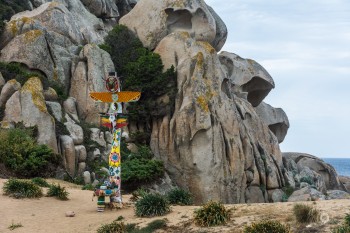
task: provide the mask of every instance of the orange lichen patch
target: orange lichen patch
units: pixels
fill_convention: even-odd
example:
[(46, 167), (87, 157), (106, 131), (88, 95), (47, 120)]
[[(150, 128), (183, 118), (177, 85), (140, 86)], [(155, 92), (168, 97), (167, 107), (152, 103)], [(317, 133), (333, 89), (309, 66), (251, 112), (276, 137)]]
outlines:
[(216, 51), (208, 42), (204, 41), (196, 41), (197, 45), (198, 45), (202, 47), (208, 52), (211, 54), (217, 53), (216, 52)]
[(202, 96), (198, 96), (196, 100), (199, 105), (203, 111), (208, 112), (209, 112), (209, 108), (207, 99), (205, 98), (207, 97)]
[(30, 24), (34, 22), (35, 21), (31, 18), (27, 17), (22, 17), (22, 18), (15, 20), (10, 21), (8, 24), (8, 26), (12, 34), (15, 35), (17, 34), (20, 26), (17, 24)]
[(18, 21), (17, 20), (14, 20), (10, 21), (7, 25), (9, 28), (12, 34), (12, 35), (16, 35), (18, 31), (18, 29), (17, 25)]
[(25, 43), (31, 43), (37, 39), (37, 38), (43, 34), (44, 33), (40, 30), (33, 30), (26, 32), (24, 35)]
[(185, 7), (185, 4), (183, 0), (176, 0), (172, 2), (169, 4), (170, 7), (183, 8)]
[(30, 93), (32, 97), (32, 100), (35, 106), (41, 111), (46, 113), (48, 112), (47, 109), (43, 93), (43, 87), (41, 82), (39, 78), (37, 77), (33, 77), (29, 79), (28, 79), (22, 88), (21, 92), (24, 93)]
[(141, 96), (141, 94), (140, 92), (122, 91), (124, 92), (119, 92), (115, 94), (117, 97), (118, 98), (113, 99), (113, 94), (108, 92), (94, 92), (90, 93), (90, 97), (94, 100), (98, 102), (104, 102), (108, 103), (117, 102), (131, 102), (138, 101)]
[(27, 17), (22, 17), (22, 18), (18, 20), (20, 20), (25, 24), (33, 23), (35, 21), (31, 18)]
[(57, 68), (54, 68), (53, 77), (54, 80), (57, 81), (58, 81), (58, 73)]
[(20, 85), (17, 81), (16, 79), (12, 79), (7, 82), (13, 85), (19, 84)]
[(203, 64), (204, 66), (204, 57), (202, 52), (198, 52), (196, 58), (197, 62), (196, 65), (196, 69), (202, 70), (204, 69)]

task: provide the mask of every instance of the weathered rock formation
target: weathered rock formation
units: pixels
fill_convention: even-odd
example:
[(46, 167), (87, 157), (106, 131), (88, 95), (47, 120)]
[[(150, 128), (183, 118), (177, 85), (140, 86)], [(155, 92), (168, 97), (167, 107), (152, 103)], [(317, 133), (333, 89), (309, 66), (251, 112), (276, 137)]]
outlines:
[(225, 25), (219, 16), (214, 12), (212, 8), (208, 7), (203, 0), (193, 1), (181, 1), (166, 0), (162, 1), (152, 0), (143, 0), (138, 2), (138, 3), (131, 12), (120, 19), (120, 23), (125, 25), (130, 29), (135, 32), (146, 48), (154, 49), (161, 40), (168, 35), (174, 32), (187, 32), (189, 35), (197, 40), (205, 41), (209, 42), (218, 52), (222, 47), (226, 40), (227, 34), (227, 30)]
[(167, 115), (160, 119), (154, 120), (151, 141), (151, 146), (156, 155), (163, 160), (171, 178), (181, 187), (189, 189), (195, 196), (196, 202), (201, 202), (211, 199), (215, 199), (230, 203), (257, 202), (264, 202), (269, 200), (268, 191), (277, 190), (284, 186), (284, 179), (282, 173), (283, 163), (277, 139), (256, 113), (251, 103), (246, 100), (235, 95), (233, 91), (229, 93), (222, 88), (226, 83), (227, 75), (214, 48), (207, 42), (195, 40), (186, 32), (176, 32), (167, 36), (160, 42), (155, 51), (160, 54), (167, 69), (174, 64), (177, 70), (177, 82), (179, 92), (177, 93), (175, 111), (173, 115)]
[(310, 177), (312, 182), (316, 184), (319, 182), (324, 183), (325, 187), (321, 188), (324, 190), (346, 190), (343, 184), (339, 180), (338, 175), (336, 171), (331, 165), (326, 163), (320, 159), (315, 156), (303, 153), (283, 153), (283, 159), (284, 165), (286, 169), (294, 174), (294, 179), (299, 183), (304, 180), (308, 180)]
[(52, 117), (48, 112), (45, 101), (43, 93), (43, 88), (40, 79), (35, 77), (28, 80), (21, 89), (13, 93), (6, 103), (5, 108), (5, 115), (3, 121), (14, 122), (23, 122), (25, 126), (29, 127), (32, 126), (38, 126), (38, 143), (43, 144), (47, 144), (53, 151), (57, 153), (58, 151), (56, 138), (54, 121)]
[(274, 134), (278, 139), (279, 143), (283, 142), (284, 139), (287, 133), (289, 126), (289, 121), (287, 116), (283, 109), (279, 108), (274, 108), (270, 105), (263, 102), (262, 103), (258, 105), (255, 109), (260, 118), (267, 124), (269, 128)]
[[(115, 68), (109, 54), (99, 48), (96, 44), (102, 43), (104, 37), (121, 16), (120, 23), (124, 24), (137, 35), (145, 46), (159, 53), (166, 69), (174, 65), (177, 72), (177, 91), (174, 111), (164, 111), (151, 122), (151, 147), (156, 157), (163, 160), (168, 176), (161, 183), (155, 184), (155, 188), (162, 186), (164, 190), (175, 184), (192, 192), (197, 203), (212, 199), (230, 203), (281, 201), (284, 197), (283, 187), (288, 186), (298, 190), (291, 196), (290, 200), (324, 199), (326, 194), (335, 198), (346, 196), (344, 185), (340, 182), (334, 169), (315, 157), (304, 154), (286, 154), (282, 157), (278, 144), (283, 141), (289, 127), (289, 121), (282, 109), (272, 107), (262, 101), (275, 86), (273, 79), (263, 67), (253, 60), (242, 58), (233, 53), (225, 52), (218, 53), (225, 43), (227, 32), (225, 24), (211, 7), (207, 6), (203, 0), (191, 1), (184, 0), (172, 1), (142, 0), (136, 4), (137, 0), (56, 0), (30, 0), (33, 10), (14, 15), (0, 38), (0, 61), (20, 63), (44, 75), (50, 83), (58, 83), (70, 97), (62, 102), (53, 88), (44, 87), (38, 78), (32, 77), (22, 86), (14, 80), (3, 79), (0, 73), (0, 107), (5, 107), (3, 122), (22, 122), (28, 126), (37, 125), (39, 130), (39, 143), (44, 143), (63, 156), (64, 168), (71, 177), (84, 173), (85, 183), (98, 182), (94, 174), (86, 171), (87, 161), (101, 157), (111, 147), (112, 135), (93, 127), (86, 128), (83, 123), (99, 123), (99, 113), (106, 111), (106, 105), (96, 105), (89, 97), (90, 91), (104, 91), (104, 77)], [(82, 143), (87, 140), (92, 141), (95, 146), (86, 146)], [(129, 132), (137, 128), (135, 123), (130, 125)], [(60, 126), (65, 128), (62, 132), (55, 132)]]

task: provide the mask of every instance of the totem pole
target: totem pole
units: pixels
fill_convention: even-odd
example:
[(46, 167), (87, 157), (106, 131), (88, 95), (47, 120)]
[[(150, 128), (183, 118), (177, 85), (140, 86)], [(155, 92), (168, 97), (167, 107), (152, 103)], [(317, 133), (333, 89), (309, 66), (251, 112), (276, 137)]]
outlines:
[(116, 72), (110, 72), (108, 77), (105, 81), (108, 92), (91, 92), (90, 96), (94, 101), (99, 102), (110, 103), (110, 107), (107, 113), (101, 116), (101, 124), (111, 129), (113, 133), (113, 138), (112, 147), (109, 156), (109, 178), (99, 188), (95, 190), (94, 195), (98, 196), (97, 209), (98, 212), (103, 212), (105, 208), (105, 196), (110, 196), (110, 202), (122, 204), (121, 189), (121, 151), (120, 153), (122, 127), (127, 125), (127, 119), (126, 115), (122, 114), (122, 102), (134, 102), (140, 100), (141, 92), (121, 91), (119, 78), (117, 76)]

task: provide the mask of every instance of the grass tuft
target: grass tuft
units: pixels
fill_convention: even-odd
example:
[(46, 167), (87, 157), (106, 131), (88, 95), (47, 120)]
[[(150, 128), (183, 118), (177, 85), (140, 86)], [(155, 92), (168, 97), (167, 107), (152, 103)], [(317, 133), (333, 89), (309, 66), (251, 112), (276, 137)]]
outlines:
[(273, 220), (262, 220), (262, 221), (255, 223), (253, 223), (249, 226), (247, 226), (245, 227), (243, 232), (246, 233), (290, 233), (290, 226), (281, 224), (280, 222)]
[(295, 217), (296, 217), (297, 222), (302, 223), (307, 223), (316, 222), (319, 220), (320, 214), (319, 210), (308, 205), (302, 204), (295, 204), (293, 208), (293, 212)]
[(4, 183), (3, 190), (5, 195), (8, 195), (12, 197), (19, 198), (38, 198), (43, 196), (42, 189), (37, 185), (29, 181), (16, 179), (9, 179), (8, 181)]
[(176, 189), (173, 189), (167, 193), (167, 198), (170, 204), (181, 205), (191, 205), (193, 202), (191, 193), (189, 193), (189, 192), (179, 188), (174, 188)]
[(66, 187), (61, 187), (59, 184), (55, 185), (56, 184), (51, 184), (47, 193), (47, 196), (50, 197), (55, 197), (60, 200), (68, 200), (69, 191), (68, 193), (65, 188)]
[(50, 187), (50, 186), (46, 180), (40, 177), (36, 177), (31, 179), (32, 183), (33, 183), (41, 187)]
[(21, 227), (22, 227), (24, 226), (20, 223), (16, 223), (12, 222), (12, 224), (8, 227), (9, 231), (10, 229), (11, 231)]
[(224, 205), (218, 202), (213, 201), (209, 201), (209, 202), (205, 204), (199, 209), (195, 210), (194, 215), (194, 220), (197, 226), (198, 225), (204, 227), (208, 227), (222, 225), (226, 224), (230, 219), (230, 214), (231, 211), (225, 208)]
[(135, 212), (136, 216), (141, 217), (145, 217), (162, 216), (170, 212), (170, 207), (168, 202), (165, 197), (159, 194), (151, 194), (151, 193), (145, 195), (138, 200), (135, 204)]

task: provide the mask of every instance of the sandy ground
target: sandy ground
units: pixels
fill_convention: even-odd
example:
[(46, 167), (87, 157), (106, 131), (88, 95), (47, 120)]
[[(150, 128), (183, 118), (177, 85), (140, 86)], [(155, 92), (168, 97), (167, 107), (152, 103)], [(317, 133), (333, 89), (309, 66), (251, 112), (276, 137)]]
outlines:
[[(253, 204), (244, 204), (226, 205), (226, 207), (232, 209), (232, 219), (226, 226), (207, 228), (200, 228), (195, 226), (192, 222), (193, 212), (198, 206), (172, 206), (172, 212), (165, 216), (154, 218), (139, 218), (134, 215), (133, 204), (127, 204), (123, 209), (117, 210), (107, 210), (101, 214), (96, 211), (96, 198), (92, 202), (92, 191), (81, 190), (81, 186), (76, 185), (61, 181), (53, 180), (49, 180), (49, 182), (59, 183), (67, 188), (70, 194), (68, 201), (61, 201), (51, 197), (43, 197), (39, 199), (15, 199), (0, 194), (0, 232), (14, 232), (18, 233), (23, 232), (29, 233), (34, 232), (56, 233), (85, 232), (95, 232), (103, 224), (109, 223), (116, 219), (120, 216), (124, 217), (124, 223), (135, 223), (142, 227), (153, 220), (167, 218), (169, 227), (163, 232), (241, 232), (245, 225), (257, 220), (266, 219), (276, 219), (291, 225), (295, 232), (300, 232), (298, 228), (308, 229), (306, 232), (330, 232), (330, 229), (338, 224), (340, 224), (346, 213), (350, 213), (350, 200), (338, 200), (311, 202), (306, 203), (317, 207), (329, 220), (326, 224), (320, 223), (307, 226), (298, 226), (296, 223), (292, 213), (293, 203)], [(24, 226), (11, 231), (7, 228), (12, 224), (20, 223)], [(65, 212), (72, 210), (77, 214), (74, 218), (65, 217)], [(130, 195), (123, 195), (124, 203), (129, 201)], [(0, 179), (0, 184), (1, 194), (3, 184), (6, 180)]]

